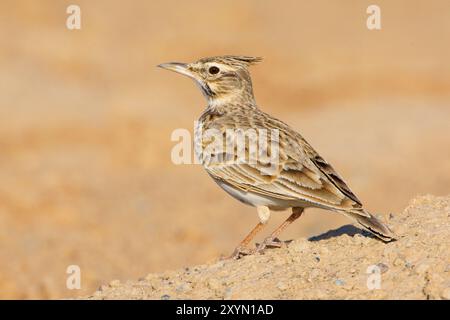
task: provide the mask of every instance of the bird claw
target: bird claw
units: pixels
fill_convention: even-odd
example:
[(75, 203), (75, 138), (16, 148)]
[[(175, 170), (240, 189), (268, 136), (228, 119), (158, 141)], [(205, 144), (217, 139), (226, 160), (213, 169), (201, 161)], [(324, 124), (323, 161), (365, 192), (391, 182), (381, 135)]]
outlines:
[(288, 242), (281, 241), (280, 239), (276, 238), (268, 237), (261, 243), (257, 244), (257, 247), (256, 252), (261, 253), (265, 251), (267, 249), (281, 248), (285, 246)]
[(281, 241), (281, 240), (277, 238), (268, 237), (261, 243), (257, 243), (255, 249), (253, 249), (246, 247), (242, 247), (240, 246), (235, 249), (233, 253), (226, 259), (230, 259), (237, 260), (245, 256), (251, 255), (257, 253), (262, 253), (267, 249), (272, 249), (285, 247), (287, 244), (291, 242), (292, 241)]
[(237, 260), (245, 256), (253, 254), (256, 251), (253, 249), (251, 249), (247, 247), (237, 247), (234, 251), (228, 258), (229, 259)]

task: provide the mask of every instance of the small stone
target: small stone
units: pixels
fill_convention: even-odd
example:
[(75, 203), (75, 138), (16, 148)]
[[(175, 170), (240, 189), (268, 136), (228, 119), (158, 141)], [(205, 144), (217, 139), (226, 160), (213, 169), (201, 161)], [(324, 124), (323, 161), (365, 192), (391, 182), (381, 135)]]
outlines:
[(382, 274), (386, 273), (389, 269), (389, 268), (386, 264), (382, 263), (378, 263), (377, 265), (380, 269), (381, 274)]
[(170, 295), (166, 294), (161, 296), (161, 300), (169, 300), (170, 299)]
[(335, 284), (339, 286), (342, 286), (346, 283), (344, 281), (340, 279), (336, 279), (335, 282)]
[(398, 257), (394, 259), (393, 264), (395, 266), (405, 265), (403, 264), (405, 263), (404, 260)]
[(225, 291), (223, 297), (226, 300), (228, 300), (232, 298), (233, 290), (231, 287), (227, 287)]
[(450, 300), (450, 288), (447, 288), (443, 290), (441, 294), (441, 296), (443, 299)]
[(285, 282), (281, 282), (281, 281), (276, 284), (278, 285), (276, 285), (279, 290), (284, 291), (288, 289), (288, 286)]

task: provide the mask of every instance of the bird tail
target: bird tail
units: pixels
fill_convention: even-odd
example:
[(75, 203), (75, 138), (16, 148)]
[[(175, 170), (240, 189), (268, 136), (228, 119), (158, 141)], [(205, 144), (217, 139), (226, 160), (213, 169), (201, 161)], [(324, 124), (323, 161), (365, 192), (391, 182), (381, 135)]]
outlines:
[(380, 239), (385, 242), (389, 242), (395, 240), (397, 237), (389, 227), (381, 222), (378, 218), (366, 211), (359, 213), (350, 213), (350, 216), (354, 219), (364, 228)]

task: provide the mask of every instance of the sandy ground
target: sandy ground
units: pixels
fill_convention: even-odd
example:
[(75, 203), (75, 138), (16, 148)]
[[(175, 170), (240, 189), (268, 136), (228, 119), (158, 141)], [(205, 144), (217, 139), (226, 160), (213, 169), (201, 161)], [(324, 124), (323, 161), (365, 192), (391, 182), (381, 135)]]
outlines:
[(414, 199), (402, 213), (390, 218), (389, 223), (400, 237), (398, 241), (385, 244), (351, 225), (345, 226), (308, 239), (298, 239), (293, 241), (285, 248), (268, 250), (264, 253), (245, 257), (237, 261), (231, 260), (220, 261), (208, 264), (187, 267), (181, 270), (150, 274), (138, 281), (129, 281), (122, 283), (116, 280), (104, 285), (89, 298), (94, 299), (450, 299), (450, 196), (444, 197), (424, 196)]
[[(145, 275), (203, 263), (232, 252), (233, 248), (257, 222), (255, 210), (236, 201), (224, 193), (198, 165), (176, 166), (170, 159), (172, 131), (179, 128), (191, 129), (206, 104), (200, 92), (190, 80), (154, 67), (159, 63), (176, 60), (189, 61), (209, 55), (236, 54), (263, 56), (265, 61), (252, 69), (256, 98), (262, 109), (287, 122), (300, 132), (338, 171), (369, 210), (385, 217), (402, 212), (409, 200), (421, 194), (446, 195), (450, 193), (450, 137), (448, 120), (450, 116), (450, 44), (450, 9), (449, 0), (378, 0), (382, 10), (382, 30), (371, 32), (365, 27), (366, 9), (373, 1), (351, 0), (283, 1), (235, 0), (225, 1), (162, 1), (78, 0), (82, 13), (82, 30), (70, 31), (65, 27), (67, 2), (52, 0), (0, 1), (0, 231), (0, 298), (62, 298), (88, 295), (113, 278), (124, 281)], [(303, 217), (283, 234), (283, 239), (297, 239), (315, 236), (349, 223), (345, 217), (320, 210), (307, 210)], [(68, 290), (66, 268), (77, 264), (81, 271), (81, 290)], [(289, 213), (274, 213), (267, 229), (274, 229)]]

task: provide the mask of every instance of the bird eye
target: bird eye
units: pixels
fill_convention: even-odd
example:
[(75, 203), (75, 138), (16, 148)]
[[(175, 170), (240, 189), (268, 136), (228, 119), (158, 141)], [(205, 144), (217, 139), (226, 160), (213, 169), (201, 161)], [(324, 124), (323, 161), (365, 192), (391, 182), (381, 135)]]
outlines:
[(220, 69), (218, 67), (214, 66), (213, 66), (209, 68), (208, 72), (211, 74), (215, 74), (219, 73)]

